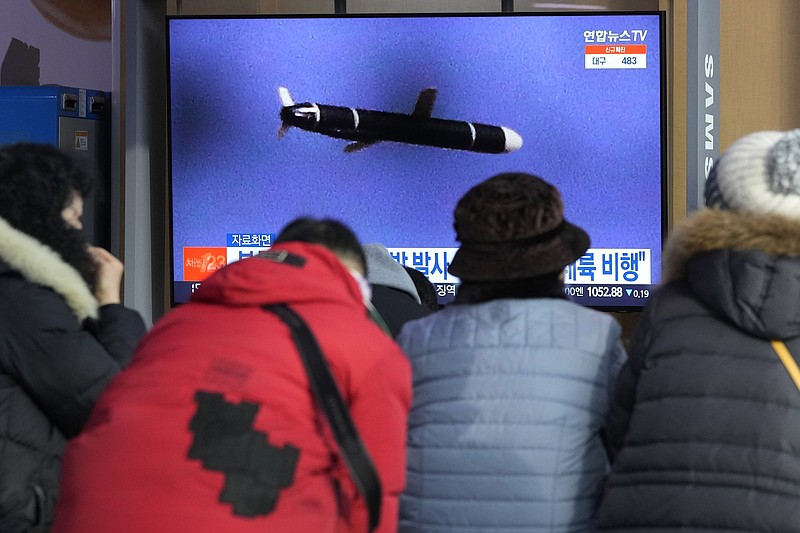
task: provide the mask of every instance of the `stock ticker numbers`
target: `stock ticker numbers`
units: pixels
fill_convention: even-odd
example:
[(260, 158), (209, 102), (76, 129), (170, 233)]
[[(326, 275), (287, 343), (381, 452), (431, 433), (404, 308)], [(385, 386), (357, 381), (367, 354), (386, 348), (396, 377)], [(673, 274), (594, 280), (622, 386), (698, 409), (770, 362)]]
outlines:
[(608, 306), (623, 305), (627, 306), (634, 305), (643, 305), (653, 292), (650, 286), (598, 285), (567, 284), (564, 288), (565, 294), (571, 299), (589, 305), (604, 305)]
[(650, 289), (626, 289), (626, 293), (634, 298), (641, 298), (645, 299), (649, 297), (651, 292)]
[(624, 296), (635, 298), (648, 298), (650, 294), (650, 289), (626, 288), (619, 286), (600, 286), (588, 286), (586, 289), (588, 296), (596, 298), (621, 298)]
[(587, 292), (590, 297), (597, 298), (617, 298), (622, 297), (623, 292), (622, 287), (616, 286), (589, 286), (587, 288)]

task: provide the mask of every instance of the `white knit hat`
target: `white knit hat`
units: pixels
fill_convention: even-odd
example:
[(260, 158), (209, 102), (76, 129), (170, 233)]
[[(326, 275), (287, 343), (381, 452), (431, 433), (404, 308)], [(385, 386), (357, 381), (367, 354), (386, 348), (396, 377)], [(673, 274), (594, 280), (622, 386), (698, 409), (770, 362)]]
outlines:
[(800, 219), (800, 128), (788, 132), (768, 131), (751, 133), (734, 142), (720, 157), (711, 169), (705, 188), (706, 206), (758, 213), (773, 213)]

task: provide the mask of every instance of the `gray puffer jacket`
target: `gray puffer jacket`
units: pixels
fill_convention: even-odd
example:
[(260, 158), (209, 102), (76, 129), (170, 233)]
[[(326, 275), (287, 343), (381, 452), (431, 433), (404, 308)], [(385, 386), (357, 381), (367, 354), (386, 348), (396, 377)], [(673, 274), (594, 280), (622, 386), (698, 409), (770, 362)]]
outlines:
[(613, 384), (626, 355), (620, 341), (620, 327), (610, 315), (579, 306), (563, 298), (499, 299), (483, 303), (452, 305), (425, 318), (406, 323), (398, 339), (413, 365), (413, 404), (409, 417), (407, 484), (401, 499), (400, 532), (472, 533), (479, 532), (584, 532), (590, 528), (609, 460), (600, 435), (612, 398)]
[(627, 532), (750, 531), (793, 532), (800, 530), (800, 393), (770, 344), (771, 339), (781, 339), (796, 358), (800, 356), (800, 222), (773, 215), (753, 215), (705, 209), (692, 217), (671, 239), (665, 254), (665, 285), (658, 290), (643, 313), (631, 347), (630, 364), (623, 368), (609, 425), (612, 447), (616, 457), (598, 516), (598, 530)]

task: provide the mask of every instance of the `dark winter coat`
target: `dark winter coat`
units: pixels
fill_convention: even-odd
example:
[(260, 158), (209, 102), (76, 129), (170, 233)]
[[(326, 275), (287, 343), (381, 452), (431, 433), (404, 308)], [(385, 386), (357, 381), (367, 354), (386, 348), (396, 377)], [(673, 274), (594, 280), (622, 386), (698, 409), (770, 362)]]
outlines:
[(780, 338), (797, 359), (800, 355), (800, 222), (781, 217), (708, 210), (697, 213), (673, 236), (665, 254), (665, 285), (658, 290), (643, 313), (630, 350), (630, 364), (623, 369), (609, 426), (612, 449), (617, 453), (598, 516), (599, 531), (651, 532), (692, 531), (753, 531), (796, 532), (800, 526), (800, 394), (769, 342)]
[(120, 305), (107, 305), (98, 310), (96, 301), (78, 273), (51, 250), (32, 238), (16, 230), (0, 218), (0, 532), (45, 531), (52, 520), (58, 493), (61, 456), (67, 439), (76, 435), (88, 418), (95, 401), (108, 382), (129, 362), (136, 344), (144, 333), (144, 323), (137, 313)]
[(422, 304), (413, 280), (405, 268), (396, 261), (385, 246), (376, 243), (365, 245), (364, 250), (367, 266), (367, 279), (371, 286), (371, 301), (393, 338), (396, 338), (405, 323), (428, 315), (432, 312)]
[(386, 323), (392, 336), (396, 338), (405, 323), (420, 318), (430, 315), (433, 312), (418, 303), (407, 293), (389, 286), (377, 285), (372, 285), (372, 302)]

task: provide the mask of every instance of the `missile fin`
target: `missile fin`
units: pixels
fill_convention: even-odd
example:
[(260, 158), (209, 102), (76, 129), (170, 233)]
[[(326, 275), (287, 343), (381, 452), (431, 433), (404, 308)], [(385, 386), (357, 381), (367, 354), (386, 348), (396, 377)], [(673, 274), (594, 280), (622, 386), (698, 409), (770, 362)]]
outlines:
[(291, 125), (284, 123), (283, 122), (277, 133), (277, 135), (278, 139), (282, 139), (291, 128)]
[(431, 118), (437, 94), (437, 88), (427, 88), (421, 91), (419, 95), (413, 111), (412, 111), (411, 116), (418, 118)]
[(380, 141), (368, 142), (356, 141), (358, 142), (349, 143), (344, 149), (344, 153), (353, 153), (362, 150), (371, 146), (375, 144)]

